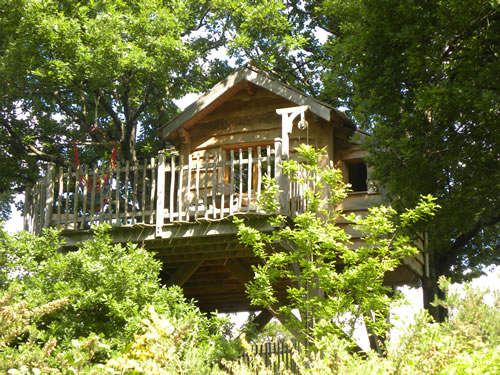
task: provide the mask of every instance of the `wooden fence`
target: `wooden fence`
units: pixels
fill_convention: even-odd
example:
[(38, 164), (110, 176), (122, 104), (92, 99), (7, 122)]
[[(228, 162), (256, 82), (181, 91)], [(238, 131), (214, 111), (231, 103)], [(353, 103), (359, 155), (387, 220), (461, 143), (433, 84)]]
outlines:
[(156, 226), (157, 233), (161, 232), (163, 226), (169, 223), (221, 219), (231, 215), (243, 213), (259, 213), (256, 202), (262, 190), (264, 174), (276, 178), (283, 191), (281, 198), (283, 209), (287, 214), (301, 212), (304, 208), (303, 189), (297, 184), (291, 184), (281, 172), (279, 152), (269, 146), (209, 153), (194, 157), (190, 154), (186, 161), (182, 156), (160, 153), (157, 159), (144, 160), (136, 164), (118, 162), (113, 170), (108, 166), (86, 166), (81, 169), (57, 169), (52, 165), (48, 166), (47, 174), (26, 192), (25, 229), (38, 234), (44, 227), (55, 226), (67, 230), (83, 230), (100, 223), (108, 223), (114, 226), (127, 226), (139, 224)]
[[(255, 344), (251, 346), (252, 355), (260, 357), (267, 368), (272, 368), (275, 374), (280, 374), (280, 369), (287, 370), (292, 373), (297, 374), (299, 373), (297, 366), (293, 358), (293, 351), (298, 352), (300, 349), (297, 342), (286, 342), (283, 340), (279, 340), (275, 341)], [(243, 362), (251, 367), (253, 358), (247, 354), (244, 354), (241, 360)]]

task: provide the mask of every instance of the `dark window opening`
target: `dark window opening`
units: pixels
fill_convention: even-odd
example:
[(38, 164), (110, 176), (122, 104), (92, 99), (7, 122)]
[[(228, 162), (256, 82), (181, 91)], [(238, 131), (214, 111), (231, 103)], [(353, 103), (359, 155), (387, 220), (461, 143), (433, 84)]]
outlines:
[(367, 168), (365, 163), (360, 162), (358, 163), (351, 163), (347, 165), (348, 169), (348, 181), (351, 185), (352, 191), (357, 192), (367, 191)]

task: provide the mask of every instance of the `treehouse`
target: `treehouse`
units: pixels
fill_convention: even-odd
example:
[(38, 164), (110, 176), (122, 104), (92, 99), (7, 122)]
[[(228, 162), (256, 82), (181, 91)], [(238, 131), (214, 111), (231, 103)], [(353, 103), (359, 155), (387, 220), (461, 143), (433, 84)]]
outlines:
[[(370, 185), (370, 170), (363, 161), (368, 154), (361, 146), (366, 135), (357, 129), (345, 115), (326, 104), (314, 99), (247, 64), (215, 86), (160, 130), (158, 135), (173, 147), (159, 153), (157, 157), (134, 164), (116, 162), (114, 169), (110, 166), (59, 169), (49, 166), (45, 177), (26, 192), (25, 229), (38, 234), (45, 227), (61, 227), (65, 248), (71, 249), (92, 236), (91, 225), (108, 222), (112, 227), (111, 236), (114, 243), (136, 243), (154, 252), (163, 263), (162, 277), (166, 284), (181, 285), (186, 297), (195, 299), (202, 310), (231, 312), (257, 309), (250, 305), (244, 290), (244, 283), (252, 278), (251, 266), (258, 262), (251, 249), (238, 244), (232, 216), (245, 216), (256, 229), (272, 231), (256, 203), (262, 188), (263, 176), (267, 174), (275, 178), (281, 188), (280, 201), (281, 213), (292, 218), (304, 210), (303, 187), (292, 182), (281, 172), (280, 161), (294, 157), (294, 148), (302, 142), (328, 151), (321, 163), (341, 168), (346, 182), (352, 183), (352, 190), (340, 208), (347, 212), (363, 213), (372, 205), (381, 203), (381, 195)], [(424, 268), (423, 257), (406, 258), (403, 265), (386, 277), (389, 284), (405, 283), (423, 274)], [(345, 222), (340, 222), (353, 237), (353, 246), (358, 245), (360, 235)]]

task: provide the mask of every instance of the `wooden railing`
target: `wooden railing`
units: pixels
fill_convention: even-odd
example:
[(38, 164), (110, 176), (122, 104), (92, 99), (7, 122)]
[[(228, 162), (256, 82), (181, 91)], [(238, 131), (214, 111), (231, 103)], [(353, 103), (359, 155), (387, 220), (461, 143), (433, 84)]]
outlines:
[(287, 373), (298, 374), (299, 370), (294, 360), (294, 351), (298, 353), (300, 349), (298, 342), (286, 342), (282, 339), (273, 341), (255, 344), (250, 345), (251, 355), (245, 353), (240, 360), (251, 368), (255, 361), (251, 356), (259, 356), (262, 360), (262, 364), (268, 369), (272, 368), (273, 372), (278, 374), (283, 372), (279, 370), (287, 370)]
[(118, 163), (113, 171), (109, 166), (59, 169), (50, 164), (46, 176), (26, 191), (25, 229), (38, 234), (44, 227), (54, 226), (70, 231), (89, 229), (93, 224), (108, 223), (113, 226), (154, 225), (159, 235), (164, 225), (182, 222), (194, 222), (202, 220), (219, 220), (232, 215), (244, 213), (259, 213), (256, 202), (261, 192), (264, 174), (275, 177), (280, 185), (285, 187), (282, 199), (283, 210), (288, 214), (302, 211), (304, 207), (301, 187), (288, 183), (281, 171), (278, 147), (262, 147), (208, 153), (185, 159), (180, 156), (160, 153), (157, 159), (144, 160), (136, 164)]

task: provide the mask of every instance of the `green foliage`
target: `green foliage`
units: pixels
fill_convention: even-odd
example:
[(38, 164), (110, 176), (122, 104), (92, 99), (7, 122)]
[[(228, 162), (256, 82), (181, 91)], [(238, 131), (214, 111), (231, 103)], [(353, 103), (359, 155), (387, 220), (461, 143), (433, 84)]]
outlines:
[(272, 39), (280, 36), (280, 30), (266, 29), (268, 34), (260, 33), (251, 44), (255, 51), (262, 50), (264, 57), (252, 56), (253, 51), (243, 51), (264, 67), (269, 67), (281, 79), (304, 90), (337, 108), (341, 108), (362, 128), (372, 133), (368, 140), (373, 177), (385, 189), (393, 207), (399, 212), (416, 205), (422, 195), (432, 194), (442, 208), (428, 224), (420, 224), (419, 233), (427, 232), (426, 241), (431, 277), (424, 281), (426, 300), (431, 302), (438, 291), (437, 282), (439, 275), (450, 277), (457, 282), (479, 276), (488, 265), (500, 264), (500, 208), (498, 196), (500, 176), (500, 135), (498, 131), (500, 71), (498, 60), (500, 52), (500, 3), (496, 0), (457, 0), (432, 2), (388, 0), (355, 0), (303, 1), (289, 0), (286, 8), (276, 9), (294, 26), (289, 35), (299, 42), (294, 49), (272, 48)]
[(185, 315), (180, 318), (175, 318), (167, 316), (162, 317), (157, 314), (153, 307), (149, 307), (149, 317), (141, 322), (141, 333), (135, 336), (134, 340), (129, 346), (126, 352), (108, 362), (103, 368), (108, 373), (121, 373), (160, 374), (174, 374), (185, 373), (208, 374), (215, 373), (219, 368), (212, 359), (220, 348), (217, 345), (221, 338), (216, 334), (210, 334), (208, 328), (216, 328), (212, 331), (217, 332), (217, 326), (213, 327), (207, 326), (206, 321), (198, 314)]
[[(254, 267), (255, 277), (247, 286), (247, 290), (254, 305), (272, 309), (287, 316), (287, 327), (293, 332), (298, 332), (302, 340), (314, 341), (325, 335), (352, 338), (355, 325), (363, 320), (371, 331), (378, 334), (383, 333), (386, 327), (385, 318), (389, 308), (388, 288), (383, 285), (385, 273), (395, 269), (403, 258), (416, 252), (404, 230), (417, 219), (433, 215), (437, 207), (431, 197), (423, 197), (418, 206), (398, 217), (391, 207), (377, 207), (370, 209), (369, 215), (363, 218), (350, 215), (347, 219), (364, 233), (364, 244), (355, 249), (350, 246), (348, 234), (337, 225), (341, 212), (333, 208), (346, 196), (340, 171), (319, 166), (320, 155), (312, 147), (303, 145), (297, 149), (302, 159), (283, 162), (283, 168), (292, 180), (303, 185), (306, 204), (305, 212), (296, 215), (291, 223), (285, 217), (275, 214), (279, 211), (276, 203), (278, 190), (273, 181), (268, 177), (260, 205), (266, 209), (271, 209), (269, 223), (276, 228), (271, 234), (260, 232), (246, 225), (244, 219), (235, 218), (240, 242), (253, 248), (255, 255), (259, 257), (262, 263)], [(288, 284), (286, 301), (280, 300), (277, 293), (276, 284), (285, 280)], [(296, 308), (300, 313), (301, 319), (295, 318), (292, 312)]]
[(361, 126), (374, 132), (368, 141), (376, 179), (386, 188), (396, 210), (414, 206), (420, 195), (433, 194), (442, 208), (425, 230), (428, 234), (428, 249), (434, 281), (443, 274), (457, 281), (478, 276), (486, 265), (500, 264), (499, 241), (500, 205), (497, 192), (500, 186), (498, 115), (500, 111), (498, 50), (500, 30), (500, 3), (488, 0), (431, 2), (384, 0), (359, 0), (347, 3), (343, 1), (321, 2), (320, 10), (337, 23), (341, 36), (331, 35), (323, 49), (329, 57), (325, 65), (324, 98), (337, 98), (336, 103), (344, 105)]
[[(71, 164), (71, 141), (82, 137), (96, 123), (112, 140), (120, 142), (119, 159), (133, 161), (137, 158), (154, 156), (163, 145), (156, 132), (179, 112), (174, 100), (194, 92), (204, 91), (225, 77), (231, 69), (225, 58), (224, 46), (244, 49), (248, 39), (257, 37), (256, 33), (279, 32), (283, 37), (279, 44), (284, 46), (293, 42), (288, 36), (290, 28), (285, 17), (277, 11), (283, 8), (282, 2), (277, 0), (258, 2), (246, 0), (217, 1), (197, 0), (146, 0), (113, 2), (98, 0), (69, 1), (49, 0), (45, 1), (1, 0), (2, 16), (0, 20), (0, 79), (3, 83), (0, 89), (0, 165), (3, 177), (0, 181), (0, 194), (23, 192), (25, 183), (34, 182), (45, 162), (51, 161), (61, 165)], [(102, 147), (82, 149), (81, 161), (87, 163), (102, 159), (111, 151)], [(92, 141), (106, 141), (96, 133), (92, 135)]]
[[(386, 374), (418, 375), (445, 374), (500, 374), (500, 342), (498, 332), (500, 332), (500, 293), (476, 289), (467, 284), (461, 293), (453, 292), (446, 300), (438, 302), (450, 307), (451, 315), (449, 321), (442, 323), (435, 323), (426, 310), (418, 312), (415, 317), (415, 322), (405, 328), (400, 340), (388, 344), (386, 354), (383, 358), (372, 352), (362, 357), (351, 353), (345, 341), (333, 335), (327, 335), (318, 340), (318, 353), (294, 352), (293, 357), (300, 374), (335, 374), (339, 375)], [(248, 355), (255, 360), (249, 365), (242, 363), (232, 362), (226, 365), (239, 374), (291, 374), (289, 370), (274, 371), (272, 367), (280, 362), (275, 359), (269, 366), (251, 352), (251, 348), (244, 342)]]
[[(164, 336), (164, 345), (174, 345), (177, 364), (180, 368), (207, 367), (215, 366), (221, 356), (232, 348), (224, 342), (227, 322), (202, 315), (192, 302), (186, 302), (179, 287), (166, 288), (161, 286), (159, 278), (160, 262), (153, 258), (153, 254), (135, 245), (111, 245), (107, 226), (94, 228), (94, 238), (83, 243), (76, 251), (61, 252), (57, 230), (48, 230), (41, 236), (36, 237), (22, 232), (12, 237), (1, 230), (0, 254), (5, 262), (0, 265), (2, 288), (0, 326), (0, 358), (0, 363), (5, 363), (5, 369), (16, 368), (22, 372), (24, 367), (41, 369), (50, 368), (52, 372), (59, 373), (66, 368), (73, 368), (75, 373), (92, 368), (100, 374), (103, 369), (95, 366), (106, 363), (109, 358), (126, 358), (134, 344), (134, 336), (141, 330), (156, 330), (168, 323), (179, 336)], [(145, 323), (145, 318), (151, 318), (153, 323)], [(153, 352), (158, 348), (151, 346), (149, 350)], [(192, 351), (193, 346), (197, 347), (197, 352)]]

